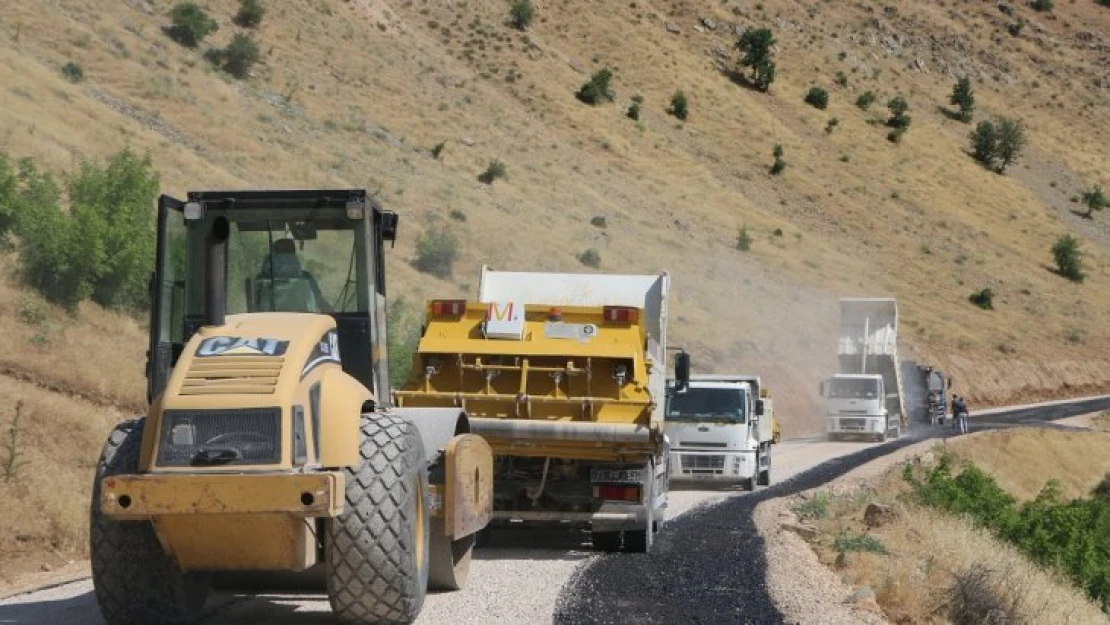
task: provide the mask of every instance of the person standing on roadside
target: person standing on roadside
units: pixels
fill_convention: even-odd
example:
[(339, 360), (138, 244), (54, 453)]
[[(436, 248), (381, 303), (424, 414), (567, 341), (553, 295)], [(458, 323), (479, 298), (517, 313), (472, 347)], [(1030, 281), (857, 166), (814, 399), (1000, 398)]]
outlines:
[(955, 425), (957, 426), (957, 430), (962, 434), (966, 434), (968, 431), (968, 409), (966, 401), (962, 396), (957, 399), (957, 406), (955, 412)]
[(957, 429), (957, 425), (958, 403), (960, 399), (959, 395), (953, 394), (951, 401), (951, 408), (950, 412), (952, 417), (952, 429), (955, 430)]

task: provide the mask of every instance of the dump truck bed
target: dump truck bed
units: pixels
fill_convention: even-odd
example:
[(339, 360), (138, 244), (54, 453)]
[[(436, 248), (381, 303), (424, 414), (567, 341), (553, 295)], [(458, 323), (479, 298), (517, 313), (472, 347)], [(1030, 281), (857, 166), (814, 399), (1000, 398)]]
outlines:
[(903, 426), (907, 424), (902, 381), (899, 367), (897, 343), (898, 311), (897, 302), (894, 298), (841, 298), (840, 303), (840, 321), (837, 351), (840, 374), (880, 374), (884, 381), (888, 412), (897, 415)]

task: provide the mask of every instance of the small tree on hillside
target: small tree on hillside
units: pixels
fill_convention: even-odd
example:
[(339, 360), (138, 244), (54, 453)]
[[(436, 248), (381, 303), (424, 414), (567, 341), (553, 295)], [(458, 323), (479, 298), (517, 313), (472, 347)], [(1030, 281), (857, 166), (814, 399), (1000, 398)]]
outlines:
[(196, 48), (202, 40), (218, 30), (218, 25), (213, 19), (209, 17), (206, 11), (194, 2), (182, 2), (174, 6), (171, 12), (171, 26), (167, 31), (170, 37), (179, 43), (190, 48)]
[(740, 65), (751, 70), (751, 79), (754, 85), (762, 91), (767, 91), (774, 80), (775, 74), (775, 65), (771, 58), (771, 48), (775, 43), (772, 33), (768, 28), (748, 29), (738, 40), (737, 46), (744, 54), (740, 60)]
[(911, 122), (911, 118), (907, 113), (909, 109), (908, 103), (903, 97), (899, 95), (888, 101), (887, 106), (891, 114), (887, 122), (887, 126), (893, 129), (888, 133), (887, 137), (891, 142), (898, 143), (907, 130)]
[(613, 74), (609, 69), (604, 68), (594, 73), (591, 77), (579, 90), (575, 95), (579, 100), (590, 105), (595, 105), (606, 101), (611, 102), (614, 100), (614, 94), (611, 89), (610, 84)]
[(958, 116), (960, 120), (966, 123), (972, 120), (974, 108), (974, 96), (970, 80), (967, 76), (959, 78), (954, 86), (950, 99), (950, 104), (955, 105), (959, 108), (959, 112)]
[(678, 90), (672, 97), (671, 102), (670, 113), (681, 120), (686, 120), (688, 113), (688, 104), (687, 99), (682, 90)]
[(207, 59), (218, 67), (235, 77), (241, 79), (248, 77), (251, 68), (260, 59), (260, 50), (252, 37), (245, 33), (237, 33), (227, 47), (223, 49), (210, 49), (205, 55)]
[(1053, 246), (1052, 250), (1058, 273), (1062, 276), (1074, 282), (1082, 282), (1085, 277), (1082, 266), (1082, 252), (1079, 245), (1079, 241), (1073, 236), (1068, 233), (1060, 237)]
[(1020, 121), (1001, 117), (998, 124), (998, 147), (996, 155), (998, 164), (997, 173), (1003, 173), (1006, 167), (1016, 162), (1024, 148), (1026, 143), (1024, 129)]
[(970, 135), (972, 146), (973, 156), (987, 167), (1000, 174), (1004, 172), (1005, 168), (1016, 161), (1025, 147), (1025, 138), (1024, 129), (1020, 121), (1004, 118), (997, 118), (993, 121), (982, 120)]
[(535, 11), (534, 6), (530, 0), (516, 0), (511, 7), (510, 12), (510, 22), (516, 28), (522, 31), (526, 30), (533, 20)]
[(265, 13), (265, 9), (261, 4), (260, 0), (240, 0), (240, 7), (233, 21), (238, 25), (245, 28), (253, 28), (259, 25)]
[(1082, 202), (1088, 208), (1085, 216), (1092, 219), (1094, 211), (1110, 207), (1110, 198), (1104, 192), (1101, 186), (1097, 185), (1088, 191), (1085, 191), (1082, 195)]
[(998, 137), (997, 129), (992, 121), (988, 120), (982, 120), (970, 134), (970, 138), (972, 143), (972, 150), (974, 158), (989, 168), (994, 168), (993, 162), (997, 151)]

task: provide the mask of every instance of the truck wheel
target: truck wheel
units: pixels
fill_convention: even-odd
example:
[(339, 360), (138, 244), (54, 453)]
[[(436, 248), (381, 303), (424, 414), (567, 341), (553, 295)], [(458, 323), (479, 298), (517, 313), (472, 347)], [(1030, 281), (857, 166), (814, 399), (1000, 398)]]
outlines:
[(621, 532), (617, 531), (605, 531), (603, 532), (591, 531), (591, 541), (595, 549), (606, 552), (615, 552), (620, 550), (621, 542)]
[(103, 618), (108, 624), (155, 623), (170, 625), (190, 623), (199, 617), (207, 596), (208, 584), (204, 577), (183, 572), (164, 551), (150, 521), (117, 521), (100, 513), (100, 482), (108, 476), (137, 473), (144, 419), (121, 422), (111, 433), (103, 448), (94, 480), (90, 514), (90, 552), (92, 576), (96, 598)]
[(633, 530), (624, 532), (624, 551), (631, 553), (648, 553), (653, 544), (654, 533), (648, 530)]
[(325, 573), (328, 596), (333, 610), (342, 622), (363, 624), (378, 623), (402, 624), (414, 621), (422, 606), (428, 585), (430, 531), (426, 498), (428, 491), (424, 452), (420, 436), (409, 421), (390, 414), (365, 414), (361, 420), (360, 465), (346, 469), (345, 509), (343, 513), (326, 523)]
[(465, 584), (468, 577), (472, 554), (476, 539), (475, 533), (458, 540), (451, 540), (446, 535), (444, 518), (434, 518), (431, 524), (429, 590), (460, 590)]

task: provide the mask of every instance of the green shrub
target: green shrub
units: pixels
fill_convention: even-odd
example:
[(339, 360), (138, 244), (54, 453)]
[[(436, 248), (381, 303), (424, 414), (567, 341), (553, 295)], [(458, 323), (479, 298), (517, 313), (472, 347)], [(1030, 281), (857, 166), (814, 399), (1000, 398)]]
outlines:
[(800, 520), (827, 518), (829, 513), (828, 507), (831, 502), (830, 496), (826, 493), (822, 491), (816, 491), (810, 499), (801, 502), (792, 506), (792, 510)]
[(420, 316), (402, 296), (389, 300), (387, 307), (387, 354), (390, 383), (394, 389), (403, 387), (408, 381), (412, 371), (412, 358), (420, 340)]
[(781, 145), (775, 145), (773, 151), (774, 161), (770, 169), (770, 173), (773, 175), (777, 175), (786, 169), (786, 161), (783, 159), (784, 151)]
[(1031, 5), (1034, 10), (1041, 12), (1050, 12), (1054, 9), (1054, 4), (1053, 0), (1033, 0)]
[(972, 143), (972, 149), (973, 157), (986, 166), (993, 168), (993, 162), (997, 151), (998, 137), (997, 129), (992, 121), (988, 120), (982, 120), (970, 134), (970, 139)]
[(670, 113), (681, 120), (686, 120), (688, 113), (688, 105), (687, 98), (681, 90), (677, 90), (672, 96), (671, 101)]
[(441, 278), (446, 278), (452, 275), (453, 263), (457, 260), (459, 253), (459, 243), (457, 237), (448, 229), (444, 227), (431, 227), (421, 234), (418, 238), (416, 246), (416, 256), (412, 263), (413, 267), (419, 271)]
[(527, 29), (533, 20), (535, 9), (533, 3), (529, 0), (516, 0), (510, 8), (510, 22), (516, 28), (523, 31)]
[(943, 455), (939, 464), (929, 470), (924, 480), (918, 478), (910, 464), (905, 465), (903, 477), (910, 483), (915, 497), (922, 503), (964, 516), (1018, 547), (1021, 551), (1040, 565), (1054, 567), (1066, 574), (1094, 600), (1102, 605), (1104, 611), (1110, 612), (1110, 500), (1102, 497), (1064, 501), (1060, 494), (1059, 483), (1050, 479), (1035, 499), (1018, 506), (1013, 497), (1001, 489), (992, 477), (972, 465), (953, 478), (950, 471), (949, 458)]
[(856, 99), (856, 106), (864, 110), (868, 109), (877, 99), (876, 95), (873, 91), (867, 90)]
[(460, 210), (456, 209), (452, 209), (449, 214), (450, 218), (456, 221), (462, 222), (466, 222), (467, 220), (466, 214)]
[(980, 308), (986, 310), (993, 310), (993, 290), (987, 287), (974, 293), (969, 298), (970, 302)]
[(1006, 118), (1000, 118), (998, 124), (998, 143), (996, 155), (998, 173), (1003, 173), (1005, 168), (1017, 161), (1026, 144), (1023, 124), (1018, 120)]
[(804, 99), (805, 103), (822, 110), (826, 109), (828, 104), (828, 91), (818, 86), (813, 86), (808, 91)]
[(601, 258), (599, 253), (596, 249), (590, 248), (581, 253), (576, 256), (577, 260), (582, 264), (588, 267), (595, 268), (599, 268), (601, 262)]
[(835, 117), (828, 119), (825, 129), (826, 134), (831, 134), (839, 124), (839, 119)]
[(911, 119), (907, 114), (909, 107), (908, 102), (901, 96), (896, 96), (887, 102), (887, 106), (892, 116), (887, 121), (888, 126), (894, 128), (905, 128), (909, 126)]
[(866, 534), (859, 534), (851, 535), (842, 533), (834, 539), (833, 547), (838, 553), (853, 552), (867, 552), (883, 554), (887, 554), (888, 550), (882, 542), (873, 536)]
[(579, 90), (576, 94), (577, 98), (584, 103), (592, 105), (596, 105), (606, 101), (612, 102), (615, 97), (611, 89), (610, 84), (613, 74), (609, 69), (604, 68), (594, 73), (591, 77)]
[(1110, 197), (1108, 197), (1100, 186), (1097, 185), (1088, 191), (1085, 191), (1082, 195), (1082, 202), (1087, 208), (1085, 215), (1088, 218), (1093, 217), (1093, 212), (1097, 210), (1101, 210), (1110, 206)]
[(84, 78), (84, 74), (82, 66), (72, 61), (70, 61), (63, 66), (61, 70), (63, 76), (69, 81), (73, 83), (81, 82)]
[(638, 122), (640, 118), (641, 104), (637, 102), (633, 102), (627, 110), (626, 115), (629, 118)]
[(843, 88), (847, 88), (848, 84), (848, 78), (846, 74), (842, 71), (837, 71), (836, 73), (835, 80), (836, 84)]
[(1095, 488), (1092, 493), (1094, 497), (1106, 499), (1110, 500), (1110, 472), (1108, 472), (1101, 482)]
[(154, 256), (153, 205), (159, 189), (159, 182), (148, 155), (141, 158), (126, 149), (112, 158), (105, 167), (89, 162), (84, 163), (68, 183), (69, 212), (61, 209), (61, 189), (49, 174), (38, 172), (30, 161), (21, 161), (16, 198), (17, 221), (15, 229), (22, 242), (19, 264), (23, 280), (50, 301), (72, 308), (87, 297), (104, 307), (142, 310), (147, 304), (147, 281)]
[(251, 68), (260, 58), (260, 50), (251, 35), (244, 33), (237, 33), (227, 47), (223, 49), (210, 49), (205, 55), (208, 60), (224, 71), (239, 79), (243, 79), (247, 77)]
[(490, 185), (497, 179), (508, 179), (507, 167), (502, 161), (495, 159), (489, 163), (487, 168), (478, 178), (480, 182)]
[(772, 32), (766, 28), (746, 30), (737, 41), (737, 46), (743, 53), (740, 63), (741, 67), (750, 68), (752, 82), (760, 91), (767, 91), (775, 79), (775, 65), (771, 58), (771, 49), (775, 42)]
[(441, 141), (434, 146), (430, 151), (434, 159), (438, 159), (440, 156), (445, 146), (445, 142)]
[(737, 249), (745, 252), (750, 251), (753, 240), (746, 227), (747, 226), (742, 226), (739, 231), (736, 246)]
[(602, 216), (594, 216), (590, 222), (591, 225), (603, 229), (607, 227), (607, 221), (606, 217)]
[(1082, 282), (1085, 278), (1082, 263), (1083, 254), (1078, 239), (1068, 233), (1058, 238), (1051, 250), (1055, 261), (1058, 274), (1074, 282)]
[(190, 48), (194, 48), (209, 35), (218, 30), (218, 24), (208, 15), (206, 11), (194, 2), (182, 2), (175, 5), (171, 12), (171, 25), (167, 31), (170, 37), (179, 43)]
[(973, 116), (974, 106), (974, 96), (970, 80), (967, 76), (959, 78), (953, 88), (953, 91), (950, 97), (950, 104), (958, 106), (959, 110), (958, 116), (961, 121), (965, 122), (970, 122)]
[(16, 206), (18, 187), (17, 177), (6, 154), (0, 151), (0, 250), (5, 249), (7, 242), (7, 234), (14, 226), (17, 215)]
[(266, 11), (259, 0), (240, 0), (240, 7), (234, 18), (234, 22), (238, 25), (245, 28), (253, 28), (258, 26), (264, 16)]

